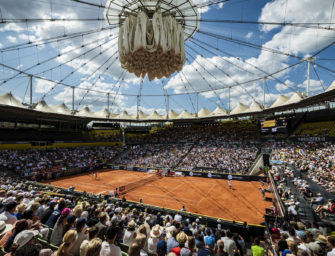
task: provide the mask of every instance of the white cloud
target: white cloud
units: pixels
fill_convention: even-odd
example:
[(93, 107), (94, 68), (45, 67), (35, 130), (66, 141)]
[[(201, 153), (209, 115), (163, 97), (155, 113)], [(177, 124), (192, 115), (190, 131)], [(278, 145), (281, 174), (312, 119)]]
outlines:
[(16, 37), (9, 35), (7, 38), (8, 41), (12, 43), (16, 43), (17, 39)]
[(55, 83), (40, 79), (37, 79), (35, 84), (34, 85), (34, 92), (43, 94), (48, 92), (55, 84)]
[(287, 80), (283, 82), (285, 83), (284, 84), (282, 83), (277, 83), (275, 86), (276, 90), (281, 93), (281, 92), (288, 91), (292, 91), (292, 90), (288, 88), (292, 88), (294, 87), (294, 83), (292, 81), (288, 80)]
[(253, 36), (253, 32), (248, 32), (246, 36), (247, 39), (249, 39)]

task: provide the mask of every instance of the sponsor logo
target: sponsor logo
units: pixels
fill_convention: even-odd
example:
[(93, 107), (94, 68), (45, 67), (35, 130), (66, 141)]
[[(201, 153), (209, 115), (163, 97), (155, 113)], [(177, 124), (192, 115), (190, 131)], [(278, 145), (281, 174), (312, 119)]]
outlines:
[(193, 176), (193, 172), (189, 172), (189, 176)]
[(210, 173), (208, 173), (208, 178), (211, 178), (212, 176), (212, 174)]

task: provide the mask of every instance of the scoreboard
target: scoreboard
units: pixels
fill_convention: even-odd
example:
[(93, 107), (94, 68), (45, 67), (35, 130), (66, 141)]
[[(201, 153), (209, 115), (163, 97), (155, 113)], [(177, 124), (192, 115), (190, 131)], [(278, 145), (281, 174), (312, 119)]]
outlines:
[(286, 133), (288, 132), (287, 125), (287, 119), (285, 118), (279, 118), (281, 119), (265, 120), (261, 120), (260, 123), (260, 129), (262, 133)]

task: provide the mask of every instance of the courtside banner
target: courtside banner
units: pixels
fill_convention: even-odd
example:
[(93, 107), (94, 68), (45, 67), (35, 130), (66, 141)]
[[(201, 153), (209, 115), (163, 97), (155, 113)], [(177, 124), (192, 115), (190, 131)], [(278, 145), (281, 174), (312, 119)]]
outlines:
[[(175, 170), (173, 171), (181, 173), (184, 175), (182, 176), (199, 177), (217, 179), (227, 179), (245, 181), (259, 181), (261, 180), (266, 181), (267, 177), (261, 176), (235, 175), (237, 174), (228, 173), (224, 173), (212, 172), (196, 170), (189, 171), (183, 170)], [(159, 171), (159, 169), (150, 167), (150, 168), (137, 167), (133, 167), (119, 166), (120, 168), (119, 169), (121, 170), (125, 170), (141, 172), (145, 172), (149, 170), (154, 170)], [(113, 169), (114, 166), (108, 166), (112, 169)]]

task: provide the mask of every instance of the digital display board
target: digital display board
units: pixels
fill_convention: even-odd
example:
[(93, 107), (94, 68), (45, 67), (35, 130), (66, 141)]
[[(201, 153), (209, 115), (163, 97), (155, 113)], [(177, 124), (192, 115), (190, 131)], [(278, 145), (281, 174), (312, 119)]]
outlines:
[(262, 133), (286, 133), (288, 132), (287, 125), (287, 119), (285, 118), (278, 118), (280, 119), (266, 120), (261, 120), (260, 123), (260, 129)]

